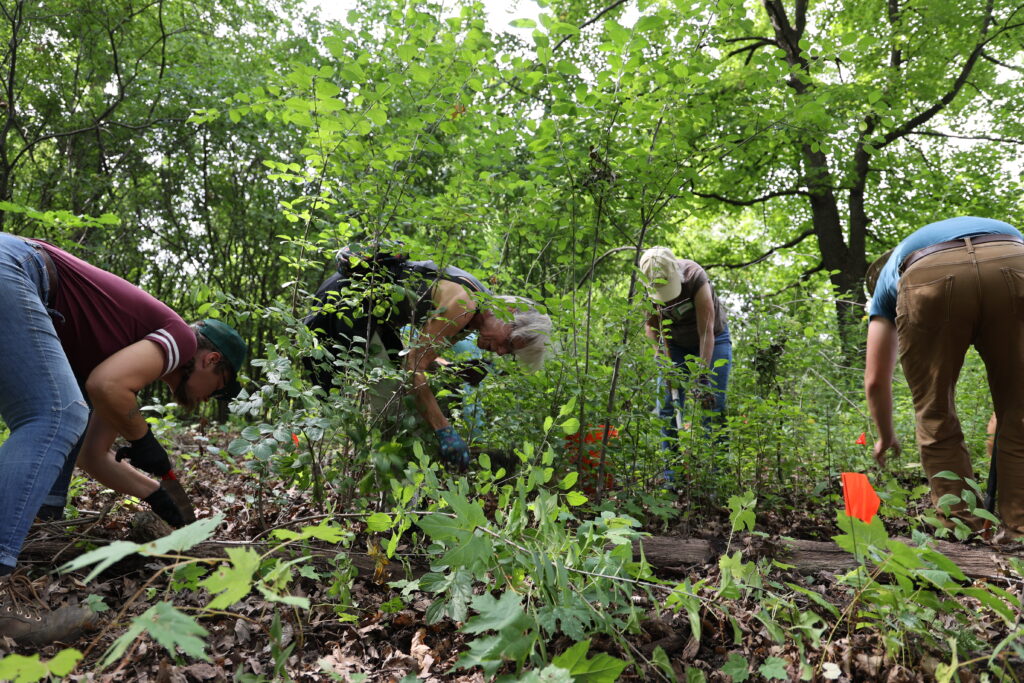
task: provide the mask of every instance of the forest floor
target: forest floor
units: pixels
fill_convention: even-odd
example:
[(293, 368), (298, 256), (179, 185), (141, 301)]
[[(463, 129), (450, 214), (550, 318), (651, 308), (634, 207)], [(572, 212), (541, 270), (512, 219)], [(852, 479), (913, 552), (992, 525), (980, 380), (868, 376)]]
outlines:
[[(420, 592), (404, 598), (372, 571), (362, 571), (353, 582), (348, 611), (356, 619), (347, 623), (337, 620), (327, 562), (312, 562), (315, 569), (292, 584), (293, 593), (309, 599), (313, 609), (301, 612), (268, 601), (255, 591), (228, 611), (200, 619), (206, 629), (207, 661), (172, 656), (147, 636), (137, 639), (121, 658), (100, 672), (97, 662), (133, 618), (170, 593), (166, 572), (149, 585), (162, 566), (155, 559), (132, 556), (110, 567), (88, 586), (69, 574), (56, 581), (50, 599), (83, 600), (88, 593), (102, 597), (109, 610), (103, 614), (102, 629), (73, 644), (86, 656), (68, 680), (162, 682), (257, 680), (331, 680), (400, 681), (408, 675), (427, 681), (485, 681), (481, 671), (453, 669), (467, 639), (450, 619), (427, 625), (425, 615), (433, 596)], [(774, 657), (791, 663), (800, 661), (797, 644), (775, 642), (756, 615), (761, 606), (750, 599), (718, 600), (723, 610), (705, 610), (701, 638), (692, 638), (686, 612), (674, 613), (638, 594), (635, 602), (646, 610), (638, 631), (625, 637), (631, 652), (622, 652), (621, 641), (595, 636), (590, 653), (602, 651), (624, 659), (649, 660), (656, 647), (662, 647), (683, 681), (686, 666), (705, 672), (708, 681), (731, 681), (720, 669), (729, 655), (740, 654), (753, 664)], [(260, 545), (271, 528), (296, 528), (317, 523), (323, 515), (311, 505), (308, 492), (299, 490), (257, 491), (256, 478), (227, 473), (212, 457), (191, 459), (179, 472), (201, 518), (223, 513), (226, 521), (216, 530), (215, 541)], [(89, 481), (74, 500), (84, 523), (64, 526), (36, 523), (23, 556), (32, 573), (39, 576), (94, 544), (128, 538), (139, 509)], [(919, 642), (899, 660), (886, 656), (881, 634), (868, 629), (854, 630), (844, 625), (805, 660), (833, 663), (840, 673), (830, 679), (844, 681), (930, 681), (949, 653)], [(798, 538), (825, 540), (836, 534), (833, 505), (818, 505), (774, 515), (758, 510), (758, 531)], [(775, 568), (771, 581), (803, 585), (842, 610), (852, 594), (831, 571), (800, 575), (793, 569)], [(728, 534), (729, 521), (725, 511), (714, 510), (698, 520), (677, 521), (648, 529), (659, 534), (720, 538)], [(713, 586), (721, 573), (717, 562), (677, 568), (658, 577), (672, 581), (708, 579)], [(652, 664), (628, 667), (620, 681), (667, 680)], [(362, 530), (346, 552), (373, 568), (374, 558), (366, 544), (371, 535)], [(184, 611), (206, 605), (206, 593), (174, 592), (175, 606)], [(283, 655), (269, 644), (275, 613), (280, 618), (280, 645), (294, 649)], [(974, 628), (994, 640), (1007, 632), (1000, 623), (978, 623)], [(548, 645), (551, 657), (574, 643), (563, 637)], [(53, 645), (40, 652), (45, 660), (59, 649)], [(961, 681), (980, 680), (969, 671), (962, 671)], [(404, 562), (416, 569), (418, 557), (405, 555)], [(32, 654), (24, 649), (7, 650), (0, 642), (0, 657), (9, 651)], [(339, 550), (318, 543), (325, 556)], [(257, 497), (262, 500), (262, 519), (255, 513)], [(393, 561), (391, 568), (401, 575), (400, 563)], [(749, 680), (764, 680), (754, 669)]]

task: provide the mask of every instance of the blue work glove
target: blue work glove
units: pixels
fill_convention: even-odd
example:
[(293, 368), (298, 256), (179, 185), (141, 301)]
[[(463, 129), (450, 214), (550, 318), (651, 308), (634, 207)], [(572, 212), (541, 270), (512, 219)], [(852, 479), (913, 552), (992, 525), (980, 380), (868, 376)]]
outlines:
[(439, 444), (439, 458), (447, 465), (459, 471), (465, 470), (468, 466), (470, 461), (470, 455), (467, 444), (451, 426), (447, 426), (435, 431)]

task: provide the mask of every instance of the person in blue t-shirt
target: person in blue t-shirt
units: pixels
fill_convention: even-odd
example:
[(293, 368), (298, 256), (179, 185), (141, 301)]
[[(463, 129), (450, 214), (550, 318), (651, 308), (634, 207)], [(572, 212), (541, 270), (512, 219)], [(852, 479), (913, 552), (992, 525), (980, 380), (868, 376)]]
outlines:
[[(913, 397), (916, 414), (916, 434), (934, 505), (947, 493), (962, 497), (968, 478), (975, 479), (954, 403), (954, 388), (968, 348), (973, 344), (984, 361), (1000, 430), (997, 436), (999, 512), (1004, 523), (1000, 539), (1014, 539), (1024, 534), (1024, 239), (1019, 231), (1003, 221), (975, 217), (958, 217), (929, 224), (917, 230), (868, 268), (867, 285), (871, 292), (864, 390), (879, 435), (872, 454), (884, 466), (887, 452), (900, 453), (892, 418), (892, 380), (897, 354)], [(950, 513), (977, 531), (983, 521), (963, 502), (950, 507)], [(947, 470), (959, 476), (955, 481), (938, 475)]]

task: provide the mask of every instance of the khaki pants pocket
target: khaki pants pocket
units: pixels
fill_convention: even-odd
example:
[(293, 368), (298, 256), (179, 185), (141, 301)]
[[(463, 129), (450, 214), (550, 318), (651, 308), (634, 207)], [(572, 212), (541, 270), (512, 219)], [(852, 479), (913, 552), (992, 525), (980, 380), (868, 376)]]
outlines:
[(951, 274), (930, 282), (915, 284), (900, 283), (897, 301), (897, 327), (908, 325), (920, 330), (936, 332), (944, 328), (949, 321), (950, 297), (954, 278)]
[(1009, 268), (1002, 268), (1002, 274), (1007, 284), (1014, 313), (1018, 320), (1024, 320), (1024, 270)]

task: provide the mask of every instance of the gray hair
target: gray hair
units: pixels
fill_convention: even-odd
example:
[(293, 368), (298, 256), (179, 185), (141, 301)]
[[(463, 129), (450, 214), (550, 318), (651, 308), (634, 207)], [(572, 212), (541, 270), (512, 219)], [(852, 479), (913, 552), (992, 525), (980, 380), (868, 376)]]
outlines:
[(551, 336), (552, 324), (550, 317), (537, 311), (535, 302), (522, 296), (495, 296), (499, 300), (513, 305), (512, 331), (509, 340), (525, 340), (526, 344), (520, 349), (513, 352), (517, 359), (531, 372), (539, 370), (543, 365), (547, 354)]

